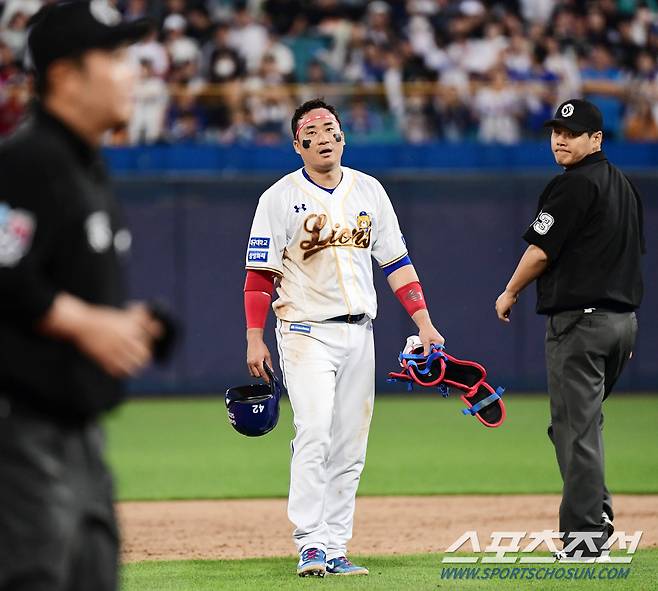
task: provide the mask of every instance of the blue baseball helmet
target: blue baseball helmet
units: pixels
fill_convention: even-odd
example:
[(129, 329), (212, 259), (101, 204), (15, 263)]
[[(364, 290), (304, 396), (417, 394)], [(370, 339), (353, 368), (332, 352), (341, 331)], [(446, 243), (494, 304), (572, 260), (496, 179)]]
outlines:
[(274, 429), (278, 422), (279, 416), (279, 402), (282, 391), (282, 386), (272, 370), (268, 365), (264, 364), (265, 370), (270, 380), (269, 384), (256, 384), (233, 387), (226, 391), (225, 400), (229, 421), (236, 431), (250, 437), (256, 437), (264, 435)]

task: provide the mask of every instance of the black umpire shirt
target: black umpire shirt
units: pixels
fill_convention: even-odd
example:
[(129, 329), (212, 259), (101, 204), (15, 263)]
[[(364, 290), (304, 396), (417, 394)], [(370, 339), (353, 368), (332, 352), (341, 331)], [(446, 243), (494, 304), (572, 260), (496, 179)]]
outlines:
[(641, 255), (645, 250), (643, 231), (643, 216), (640, 196), (631, 183), (620, 170), (608, 162), (602, 151), (587, 156), (551, 181), (540, 196), (536, 219), (523, 236), (526, 241), (541, 248), (548, 255), (549, 267), (537, 281), (537, 313), (544, 314), (590, 307), (599, 307), (622, 311), (634, 310), (640, 305), (643, 292), (641, 269)]
[(119, 307), (124, 304), (119, 255), (129, 249), (130, 233), (122, 228), (105, 169), (98, 152), (57, 119), (37, 105), (29, 120), (9, 139), (0, 146), (0, 397), (8, 398), (11, 405), (51, 416), (57, 420), (78, 422), (89, 419), (117, 404), (123, 397), (122, 383), (110, 376), (71, 343), (54, 340), (39, 333), (35, 326), (48, 310), (58, 292), (67, 292), (89, 303)]

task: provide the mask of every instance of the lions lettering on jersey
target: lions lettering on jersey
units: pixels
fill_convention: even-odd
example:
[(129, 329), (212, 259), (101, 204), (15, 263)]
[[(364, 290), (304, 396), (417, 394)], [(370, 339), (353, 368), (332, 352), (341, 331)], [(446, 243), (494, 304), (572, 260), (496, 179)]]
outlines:
[(321, 239), (322, 232), (327, 224), (327, 214), (311, 214), (304, 220), (304, 228), (311, 238), (300, 241), (300, 248), (305, 251), (303, 256), (305, 260), (322, 250), (329, 247), (343, 247), (368, 248), (370, 244), (370, 233), (371, 225), (370, 216), (364, 210), (357, 216), (357, 227), (350, 229), (337, 224)]

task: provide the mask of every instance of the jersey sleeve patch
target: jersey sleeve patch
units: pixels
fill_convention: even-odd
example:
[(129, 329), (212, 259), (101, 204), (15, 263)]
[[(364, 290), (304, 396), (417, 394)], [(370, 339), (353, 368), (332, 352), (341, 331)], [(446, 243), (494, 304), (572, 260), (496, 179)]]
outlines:
[(9, 267), (13, 267), (26, 255), (30, 248), (36, 225), (35, 217), (27, 211), (19, 209), (12, 209), (6, 204), (0, 203), (0, 266)]
[(249, 249), (269, 249), (270, 245), (270, 238), (266, 237), (250, 237), (249, 242)]
[(269, 258), (269, 254), (271, 241), (270, 237), (254, 236), (250, 236), (248, 244), (247, 259), (247, 263), (267, 263)]
[(269, 253), (265, 250), (266, 251), (260, 250), (248, 250), (247, 258), (248, 262), (267, 262)]
[(551, 214), (544, 212), (540, 212), (535, 221), (533, 222), (532, 227), (534, 231), (541, 235), (546, 235), (555, 222), (554, 218)]

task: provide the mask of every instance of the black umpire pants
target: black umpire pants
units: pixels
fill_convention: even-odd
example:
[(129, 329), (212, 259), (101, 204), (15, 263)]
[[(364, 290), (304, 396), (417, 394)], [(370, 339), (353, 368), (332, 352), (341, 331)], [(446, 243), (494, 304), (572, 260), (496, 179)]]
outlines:
[(103, 436), (99, 426), (93, 422), (83, 426), (65, 427), (42, 417), (12, 408), (9, 402), (0, 396), (0, 591), (115, 591), (117, 587), (118, 557), (118, 533), (112, 501), (112, 480), (103, 460)]
[(637, 320), (634, 312), (621, 313), (600, 309), (589, 312), (582, 310), (558, 313), (547, 318), (546, 357), (551, 414), (551, 424), (548, 429), (548, 434), (554, 446), (563, 482), (563, 491), (559, 517), (559, 529), (564, 532), (565, 546), (569, 539), (569, 532), (604, 532), (596, 544), (599, 548), (607, 539), (607, 529), (602, 520), (604, 510), (613, 519), (612, 499), (604, 480), (604, 450), (602, 433), (603, 423), (602, 403), (611, 392), (632, 352), (637, 332)]

